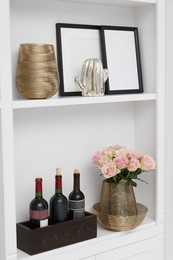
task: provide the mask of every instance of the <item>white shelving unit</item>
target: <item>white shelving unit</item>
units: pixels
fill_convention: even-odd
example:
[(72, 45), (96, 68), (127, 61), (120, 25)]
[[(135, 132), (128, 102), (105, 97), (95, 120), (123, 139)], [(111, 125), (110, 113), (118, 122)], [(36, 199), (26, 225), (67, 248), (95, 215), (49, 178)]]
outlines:
[[(164, 260), (164, 250), (163, 246), (164, 230), (164, 88), (164, 0), (66, 0), (32, 0), (28, 1), (18, 0), (6, 0), (0, 8), (0, 115), (0, 203), (1, 208), (0, 219), (0, 260), (21, 260), (42, 259), (51, 260), (60, 259), (83, 260), (121, 259), (136, 260), (153, 259)], [(29, 203), (34, 195), (34, 178), (41, 175), (44, 181), (43, 188), (44, 196), (48, 201), (54, 192), (54, 176), (56, 167), (61, 166), (63, 174), (63, 192), (67, 197), (72, 188), (72, 174), (74, 168), (79, 167), (81, 171), (81, 187), (86, 197), (86, 210), (92, 211), (92, 207), (99, 199), (102, 180), (98, 171), (91, 161), (91, 156), (97, 151), (106, 146), (119, 143), (133, 149), (136, 148), (153, 156), (157, 162), (157, 170), (152, 173), (145, 173), (141, 176), (150, 184), (139, 183), (135, 190), (137, 201), (146, 205), (149, 209), (145, 221), (136, 229), (126, 232), (112, 232), (102, 228), (98, 224), (98, 233), (96, 238), (33, 256), (28, 255), (16, 248), (16, 222), (27, 220), (29, 216)], [(56, 48), (55, 23), (65, 23), (98, 24), (128, 26), (137, 26), (139, 31), (144, 93), (140, 94), (118, 95), (106, 95), (102, 97), (59, 97), (58, 92), (54, 97), (43, 100), (29, 100), (21, 98), (16, 90), (15, 79), (17, 59), (19, 44), (27, 42), (44, 43), (52, 43)]]

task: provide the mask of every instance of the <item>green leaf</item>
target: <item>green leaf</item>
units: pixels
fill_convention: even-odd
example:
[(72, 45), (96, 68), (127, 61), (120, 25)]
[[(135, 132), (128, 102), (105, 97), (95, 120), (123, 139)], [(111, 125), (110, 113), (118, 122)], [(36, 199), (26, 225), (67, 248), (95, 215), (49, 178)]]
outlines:
[(126, 179), (121, 179), (119, 182), (119, 184), (124, 184), (128, 182)]
[(137, 183), (132, 180), (131, 181), (132, 186), (137, 187)]
[(139, 178), (136, 178), (142, 182), (147, 183), (145, 184), (149, 184), (149, 183)]

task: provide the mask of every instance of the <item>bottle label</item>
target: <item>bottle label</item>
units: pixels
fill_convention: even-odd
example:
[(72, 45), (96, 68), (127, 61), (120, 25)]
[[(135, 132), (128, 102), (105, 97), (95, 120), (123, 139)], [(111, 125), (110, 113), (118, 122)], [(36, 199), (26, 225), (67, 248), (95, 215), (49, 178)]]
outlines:
[(74, 219), (83, 218), (85, 215), (85, 211), (84, 210), (78, 211), (80, 210), (76, 211), (75, 209), (73, 217)]
[(76, 201), (72, 200), (69, 200), (69, 210), (73, 211), (74, 213), (74, 219), (76, 218), (80, 218), (84, 217), (85, 213), (85, 199), (83, 200)]
[(40, 227), (43, 227), (48, 226), (48, 217), (47, 219), (41, 220), (40, 221)]
[(30, 218), (32, 219), (41, 220), (49, 218), (48, 217), (48, 210), (44, 210), (38, 211), (34, 210), (30, 210)]

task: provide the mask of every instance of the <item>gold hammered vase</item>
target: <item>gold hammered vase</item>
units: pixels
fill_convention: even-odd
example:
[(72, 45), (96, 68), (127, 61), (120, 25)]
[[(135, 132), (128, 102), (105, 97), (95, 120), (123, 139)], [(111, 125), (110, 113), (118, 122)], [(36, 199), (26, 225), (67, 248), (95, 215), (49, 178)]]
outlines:
[(19, 49), (17, 66), (16, 79), (16, 86), (19, 93), (24, 97), (30, 99), (42, 99), (50, 97), (54, 95), (58, 91), (60, 82), (58, 70), (56, 63), (55, 57), (54, 46), (50, 44), (43, 44), (28, 43), (24, 44), (20, 44)]
[(105, 179), (102, 184), (102, 186), (100, 198), (100, 208), (101, 212), (111, 215), (122, 217), (131, 216), (137, 215), (137, 205), (135, 196), (132, 184), (130, 183), (120, 184), (112, 183), (108, 183)]

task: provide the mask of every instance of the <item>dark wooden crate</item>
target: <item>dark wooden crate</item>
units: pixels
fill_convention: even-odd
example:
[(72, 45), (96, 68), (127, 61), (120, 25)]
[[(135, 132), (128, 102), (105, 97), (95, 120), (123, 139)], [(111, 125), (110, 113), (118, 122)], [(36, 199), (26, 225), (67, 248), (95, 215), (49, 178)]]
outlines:
[(59, 223), (40, 228), (32, 229), (29, 221), (22, 222), (17, 224), (17, 248), (31, 255), (37, 254), (43, 252), (54, 249), (72, 244), (93, 238), (97, 237), (97, 223), (96, 216), (88, 212), (85, 212), (85, 217), (80, 219), (72, 220), (68, 220), (64, 222)]

